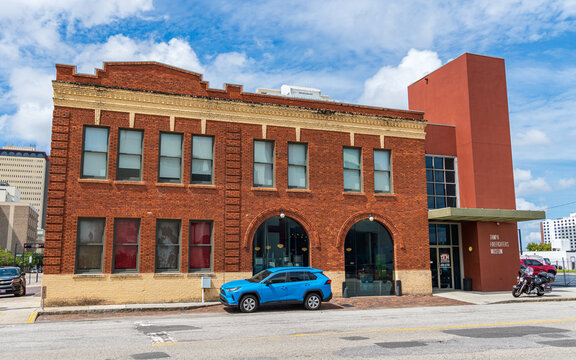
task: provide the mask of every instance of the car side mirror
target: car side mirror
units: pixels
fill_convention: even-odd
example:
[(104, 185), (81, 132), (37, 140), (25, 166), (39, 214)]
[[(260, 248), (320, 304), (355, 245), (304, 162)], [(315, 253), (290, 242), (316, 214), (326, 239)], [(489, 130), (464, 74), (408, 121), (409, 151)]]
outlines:
[(265, 282), (264, 280), (264, 285), (268, 286), (272, 283), (271, 282), (270, 280), (266, 280)]

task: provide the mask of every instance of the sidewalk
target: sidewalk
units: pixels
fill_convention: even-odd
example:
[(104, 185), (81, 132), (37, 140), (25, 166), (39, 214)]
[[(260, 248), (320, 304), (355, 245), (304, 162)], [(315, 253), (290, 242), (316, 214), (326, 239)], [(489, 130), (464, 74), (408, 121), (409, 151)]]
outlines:
[[(525, 302), (576, 301), (576, 287), (554, 287), (552, 292), (540, 297), (523, 295), (517, 299), (512, 296), (511, 291), (495, 292), (480, 292), (455, 290), (451, 291), (439, 291), (430, 296), (400, 296), (341, 298), (334, 298), (331, 302), (323, 304), (322, 310), (334, 310), (386, 308), (415, 307), (495, 304)], [(220, 312), (224, 313), (231, 310), (222, 306), (217, 302), (190, 302), (188, 303), (163, 303), (141, 304), (103, 305), (52, 307), (46, 307), (43, 311), (39, 306), (27, 317), (35, 320), (37, 317), (66, 319), (71, 317), (75, 319), (104, 316), (108, 314), (121, 314), (128, 315), (132, 314), (168, 312)]]

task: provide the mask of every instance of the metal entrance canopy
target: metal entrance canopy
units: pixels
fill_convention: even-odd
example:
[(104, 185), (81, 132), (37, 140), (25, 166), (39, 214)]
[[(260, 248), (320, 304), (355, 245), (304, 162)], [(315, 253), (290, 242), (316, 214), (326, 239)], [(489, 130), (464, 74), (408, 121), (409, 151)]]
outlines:
[(488, 209), (466, 208), (443, 208), (439, 209), (430, 209), (428, 212), (428, 220), (445, 221), (475, 221), (498, 222), (519, 222), (545, 219), (546, 216), (545, 211), (519, 210), (501, 209)]

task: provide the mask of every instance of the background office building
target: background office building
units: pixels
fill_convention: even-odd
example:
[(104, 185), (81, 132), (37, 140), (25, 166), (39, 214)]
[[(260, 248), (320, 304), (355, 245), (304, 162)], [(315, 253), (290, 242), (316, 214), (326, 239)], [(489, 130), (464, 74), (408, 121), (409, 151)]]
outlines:
[(552, 220), (550, 219), (541, 222), (541, 233), (542, 243), (548, 244), (552, 244), (552, 250), (563, 251), (576, 251), (576, 213), (571, 213), (569, 217), (560, 218)]
[(36, 151), (35, 147), (5, 146), (0, 151), (0, 183), (6, 183), (17, 188), (20, 194), (20, 202), (27, 203), (33, 206), (38, 211), (38, 221), (37, 228), (45, 229), (45, 219), (47, 199), (47, 187), (49, 162), (45, 152)]
[[(218, 299), (218, 287), (227, 281), (248, 277), (264, 268), (282, 266), (309, 266), (320, 268), (332, 279), (335, 296), (340, 296), (345, 287), (349, 296), (393, 296), (397, 279), (402, 283), (403, 294), (430, 294), (433, 289), (459, 289), (466, 283), (479, 291), (508, 290), (519, 267), (516, 221), (545, 218), (543, 212), (515, 211), (505, 79), (503, 60), (466, 54), (408, 88), (412, 110), (397, 110), (340, 103), (275, 92), (257, 94), (244, 92), (241, 86), (227, 84), (224, 90), (211, 89), (199, 74), (157, 63), (108, 63), (94, 75), (76, 74), (74, 66), (58, 65), (55, 83), (50, 180), (43, 283), (49, 287), (47, 305), (89, 300), (110, 303), (200, 300), (202, 277), (212, 277), (212, 287), (206, 292), (208, 299)], [(489, 127), (498, 129), (498, 136), (490, 136)]]

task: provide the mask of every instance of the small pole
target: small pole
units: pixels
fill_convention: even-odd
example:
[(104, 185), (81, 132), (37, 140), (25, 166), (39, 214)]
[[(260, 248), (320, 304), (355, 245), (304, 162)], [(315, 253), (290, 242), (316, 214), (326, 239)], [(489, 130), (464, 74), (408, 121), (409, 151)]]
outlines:
[(521, 233), (521, 229), (518, 229), (519, 238), (520, 250), (520, 255), (524, 254), (523, 253), (522, 238)]
[(202, 287), (202, 303), (203, 305), (205, 300), (204, 299), (204, 287)]

